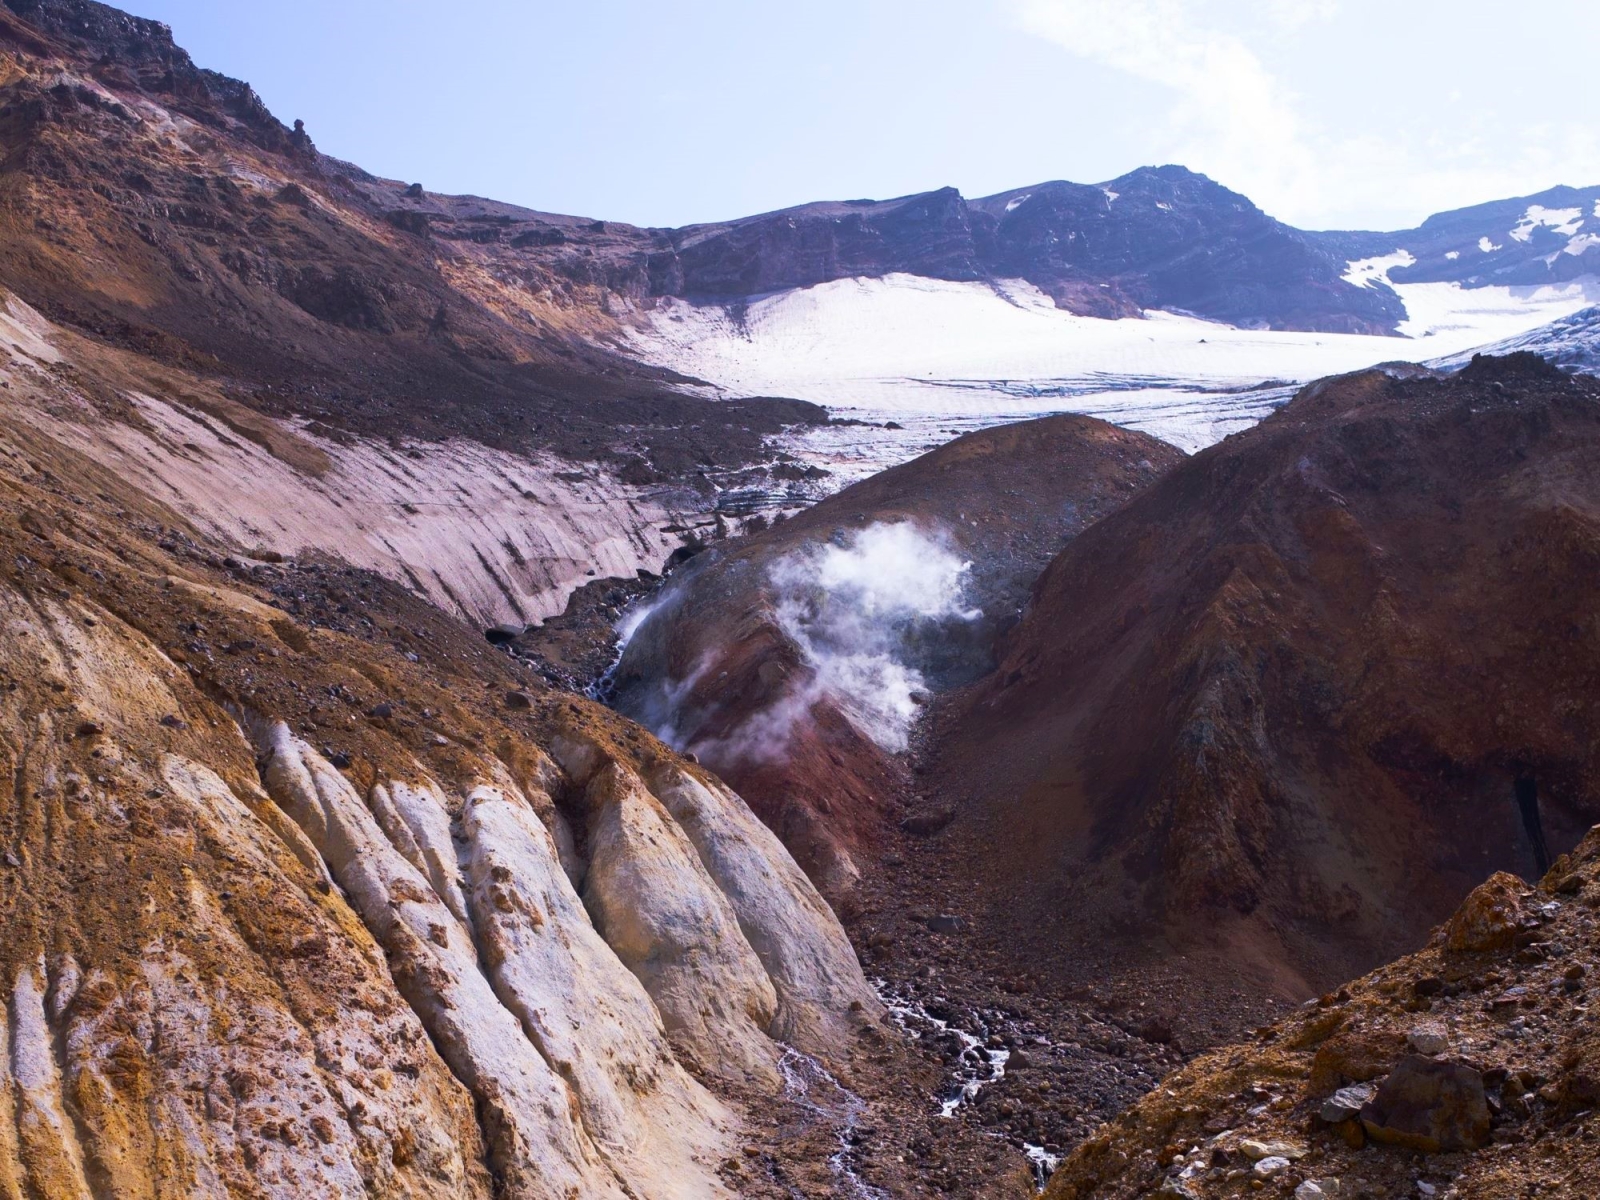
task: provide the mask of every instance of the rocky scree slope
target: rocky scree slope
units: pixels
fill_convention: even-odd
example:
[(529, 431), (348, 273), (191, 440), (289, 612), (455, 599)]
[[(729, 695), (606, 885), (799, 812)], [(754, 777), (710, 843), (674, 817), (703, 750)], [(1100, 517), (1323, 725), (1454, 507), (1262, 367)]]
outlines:
[(1319, 1200), (1388, 1200), (1392, 1197), (1498, 1200), (1535, 1195), (1577, 1199), (1591, 1197), (1600, 1174), (1600, 1030), (1593, 1012), (1600, 910), (1600, 835), (1598, 828), (1556, 863), (1536, 888), (1509, 874), (1496, 874), (1472, 893), (1422, 950), (1307, 1003), (1289, 1018), (1261, 1027), (1250, 1040), (1203, 1055), (1084, 1142), (1061, 1164), (1045, 1194), (1053, 1200), (1159, 1197), (1176, 1200), (1255, 1196)]
[(1478, 359), (1458, 374), (1368, 372), (1313, 384), (1260, 426), (1186, 460), (1124, 507), (1078, 535), (1044, 573), (992, 676), (940, 702), (927, 744), (929, 776), (959, 815), (950, 832), (988, 898), (997, 937), (1048, 979), (1082, 971), (1133, 970), (1137, 959), (1172, 961), (1186, 947), (1222, 947), (1218, 971), (1258, 972), (1286, 995), (1304, 994), (1406, 949), (1493, 869), (1536, 873), (1541, 854), (1571, 847), (1600, 814), (1594, 781), (1600, 643), (1588, 596), (1600, 548), (1600, 385), (1525, 355)]
[(762, 439), (792, 423), (823, 419), (815, 406), (776, 400), (716, 404), (683, 391), (679, 381), (604, 348), (619, 328), (602, 285), (545, 269), (520, 246), (510, 210), (469, 198), (451, 199), (436, 221), (397, 185), (320, 154), (304, 130), (280, 125), (247, 85), (196, 67), (165, 27), (86, 0), (20, 0), (0, 10), (0, 235), (6, 286), (48, 319), (100, 342), (194, 374), (256, 414), (311, 421), (334, 436), (473, 441), (497, 450), (603, 464), (639, 483), (670, 481), (711, 491), (704, 475), (769, 461)]
[[(969, 682), (991, 667), (993, 640), (1014, 622), (1036, 575), (1065, 542), (1134, 495), (1181, 459), (1181, 452), (1150, 437), (1086, 417), (1060, 416), (977, 432), (851, 487), (768, 530), (713, 548), (682, 567), (634, 631), (610, 684), (617, 708), (661, 731), (730, 781), (776, 831), (830, 900), (849, 911), (861, 869), (856, 860), (880, 841), (885, 825), (901, 819), (908, 778), (902, 757), (851, 706), (874, 684), (831, 675), (827, 657), (912, 669), (924, 688), (936, 691)], [(784, 571), (830, 552), (855, 560), (885, 589), (923, 557), (947, 555), (960, 595), (950, 612), (921, 595), (853, 599), (846, 585), (829, 598)], [(888, 528), (910, 533), (910, 559), (896, 540), (879, 552), (873, 536)], [(839, 637), (810, 639), (806, 627), (833, 629)], [(906, 615), (927, 606), (930, 615)]]
[[(792, 422), (821, 419), (815, 407), (778, 401), (713, 405), (595, 345), (607, 322), (592, 290), (493, 260), (494, 247), (466, 236), (422, 236), (388, 219), (402, 191), (318, 154), (305, 133), (279, 124), (245, 85), (196, 67), (163, 26), (81, 0), (0, 7), (0, 245), (4, 250), (6, 374), (21, 416), (165, 498), (207, 533), (235, 546), (288, 555), (319, 547), (408, 583), (443, 607), (486, 625), (558, 613), (572, 587), (593, 575), (656, 570), (715, 504), (716, 481), (776, 462), (763, 440)], [(460, 201), (460, 229), (484, 228)]]
[(782, 847), (733, 792), (607, 709), (537, 689), (471, 631), (383, 577), (327, 560), (246, 562), (211, 544), (168, 507), (55, 439), (17, 422), (0, 434), (0, 906), (0, 1087), (13, 1101), (0, 1116), (0, 1195), (75, 1198), (107, 1194), (266, 1196), (702, 1197), (746, 1192), (749, 1173), (739, 1149), (784, 1102), (782, 1064), (793, 1046), (850, 1075), (859, 1033), (881, 1014), (838, 922)]

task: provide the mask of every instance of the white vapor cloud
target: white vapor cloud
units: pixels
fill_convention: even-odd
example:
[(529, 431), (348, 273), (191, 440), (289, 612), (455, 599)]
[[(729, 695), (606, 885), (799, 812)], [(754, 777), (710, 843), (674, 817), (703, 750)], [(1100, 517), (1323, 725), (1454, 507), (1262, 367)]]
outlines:
[[(918, 663), (925, 645), (939, 642), (949, 630), (983, 616), (966, 601), (970, 569), (942, 534), (907, 523), (877, 523), (852, 533), (802, 547), (772, 562), (767, 570), (776, 624), (798, 652), (801, 668), (762, 708), (744, 715), (732, 730), (711, 738), (700, 732), (719, 713), (717, 700), (707, 709), (695, 704), (696, 689), (718, 662), (717, 650), (708, 651), (683, 680), (663, 680), (629, 712), (647, 723), (661, 739), (679, 749), (691, 749), (715, 766), (785, 760), (797, 730), (807, 727), (816, 704), (827, 701), (861, 733), (892, 754), (905, 750), (927, 683)], [(668, 598), (651, 611), (665, 611), (673, 601)], [(630, 626), (638, 630), (648, 621), (648, 613)]]
[[(1026, 0), (1011, 0), (1013, 15), (1022, 29), (1082, 59), (1110, 68), (1171, 95), (1163, 123), (1145, 144), (1164, 161), (1179, 162), (1245, 194), (1271, 214), (1302, 227), (1327, 227), (1353, 212), (1389, 214), (1408, 223), (1432, 211), (1539, 190), (1559, 182), (1587, 184), (1600, 175), (1600, 135), (1577, 115), (1505, 103), (1504, 121), (1486, 121), (1480, 132), (1442, 134), (1436, 121), (1392, 86), (1411, 68), (1404, 54), (1384, 43), (1372, 0)], [(1319, 78), (1316, 96), (1303, 96), (1276, 65), (1319, 53), (1315, 40), (1342, 23), (1344, 35), (1373, 29), (1363, 56)], [(1492, 75), (1463, 72), (1484, 112), (1496, 111)], [(1378, 123), (1364, 104), (1375, 84), (1395, 94)], [(1430, 103), (1458, 98), (1437, 90), (1426, 97)]]

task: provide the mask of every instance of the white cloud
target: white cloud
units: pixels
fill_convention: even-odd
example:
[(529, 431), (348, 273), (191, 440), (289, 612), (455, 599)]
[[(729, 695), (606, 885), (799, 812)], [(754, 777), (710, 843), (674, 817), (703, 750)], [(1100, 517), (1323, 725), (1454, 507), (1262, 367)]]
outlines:
[[(1294, 58), (1287, 46), (1319, 35), (1312, 24), (1361, 19), (1333, 0), (1010, 0), (1021, 28), (1074, 54), (1171, 93), (1166, 118), (1139, 150), (1146, 162), (1179, 162), (1247, 195), (1274, 216), (1307, 227), (1335, 225), (1352, 214), (1391, 214), (1396, 222), (1491, 198), (1527, 193), (1563, 181), (1581, 184), (1600, 161), (1600, 137), (1580, 121), (1538, 120), (1517, 112), (1514, 145), (1457, 130), (1453, 138), (1399, 102), (1385, 116), (1382, 128), (1352, 129), (1346, 95), (1299, 96), (1273, 64)], [(1339, 81), (1342, 89), (1362, 86), (1355, 77)], [(1373, 43), (1368, 55), (1386, 54), (1383, 44)], [(1318, 112), (1328, 114), (1334, 124), (1314, 119)]]

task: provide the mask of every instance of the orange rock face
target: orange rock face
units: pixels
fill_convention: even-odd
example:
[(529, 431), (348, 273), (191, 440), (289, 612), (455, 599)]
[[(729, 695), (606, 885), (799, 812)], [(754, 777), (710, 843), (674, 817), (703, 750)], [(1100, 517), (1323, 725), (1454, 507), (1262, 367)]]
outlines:
[(1445, 945), (1450, 951), (1479, 952), (1502, 949), (1511, 945), (1521, 925), (1523, 914), (1522, 896), (1528, 891), (1522, 880), (1504, 872), (1498, 872), (1471, 893), (1445, 926)]

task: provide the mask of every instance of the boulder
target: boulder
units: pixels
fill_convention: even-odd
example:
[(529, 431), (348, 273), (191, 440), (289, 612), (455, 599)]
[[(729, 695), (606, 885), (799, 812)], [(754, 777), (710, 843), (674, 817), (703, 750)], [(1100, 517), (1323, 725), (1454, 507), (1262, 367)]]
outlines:
[(1527, 887), (1522, 880), (1505, 872), (1497, 872), (1472, 892), (1446, 924), (1444, 932), (1446, 949), (1456, 952), (1479, 952), (1507, 948), (1512, 945), (1524, 914), (1521, 898)]
[(1471, 1151), (1486, 1145), (1490, 1134), (1490, 1114), (1481, 1073), (1467, 1064), (1407, 1055), (1380, 1085), (1374, 1097), (1362, 1108), (1361, 1119), (1368, 1136), (1375, 1141), (1425, 1153)]
[(955, 814), (953, 809), (946, 807), (912, 814), (901, 821), (901, 827), (904, 831), (918, 837), (928, 837), (938, 833), (950, 824)]

